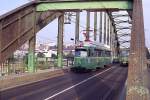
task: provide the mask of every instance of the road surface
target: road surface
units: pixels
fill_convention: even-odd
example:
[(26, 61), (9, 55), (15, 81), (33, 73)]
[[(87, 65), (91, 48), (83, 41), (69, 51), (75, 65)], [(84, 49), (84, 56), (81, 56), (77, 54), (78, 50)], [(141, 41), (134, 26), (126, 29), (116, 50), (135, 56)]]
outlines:
[(127, 77), (127, 67), (114, 66), (103, 69), (98, 70), (100, 71), (95, 71), (87, 73), (82, 73), (64, 72), (66, 73), (62, 76), (57, 77), (45, 80), (27, 85), (18, 87), (4, 91), (3, 90), (0, 94), (1, 98), (0, 100), (118, 100), (115, 98), (118, 98), (118, 94), (123, 87), (125, 83), (125, 81)]

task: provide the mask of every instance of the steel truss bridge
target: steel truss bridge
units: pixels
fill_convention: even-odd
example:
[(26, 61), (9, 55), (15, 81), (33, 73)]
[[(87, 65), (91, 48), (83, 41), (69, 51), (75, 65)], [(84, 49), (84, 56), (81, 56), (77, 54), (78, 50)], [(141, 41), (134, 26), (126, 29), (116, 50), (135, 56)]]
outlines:
[[(146, 85), (147, 80), (147, 76), (148, 77), (146, 73), (147, 69), (146, 64), (145, 41), (143, 15), (142, 0), (37, 0), (24, 5), (10, 12), (0, 16), (0, 63), (3, 64), (14, 52), (16, 50), (20, 47), (27, 41), (29, 41), (29, 52), (28, 59), (29, 63), (28, 64), (30, 72), (34, 72), (34, 54), (36, 37), (36, 33), (57, 18), (58, 18), (58, 67), (62, 66), (63, 39), (64, 16), (69, 12), (73, 12), (76, 16), (75, 37), (75, 41), (78, 42), (79, 40), (79, 26), (80, 14), (83, 10), (87, 10), (87, 21), (86, 30), (90, 30), (90, 12), (94, 12), (94, 32), (97, 33), (97, 14), (100, 13), (100, 22), (99, 41), (104, 43), (110, 46), (112, 51), (113, 51), (112, 56), (117, 56), (121, 47), (130, 48), (129, 64), (127, 84), (127, 93), (126, 100), (149, 100), (149, 91)], [(97, 34), (94, 34), (94, 40), (97, 40)], [(89, 31), (87, 35), (89, 39)], [(102, 32), (102, 27), (105, 32)], [(119, 13), (123, 11), (125, 13)], [(103, 19), (102, 16), (106, 16)], [(104, 38), (101, 38), (103, 34)]]

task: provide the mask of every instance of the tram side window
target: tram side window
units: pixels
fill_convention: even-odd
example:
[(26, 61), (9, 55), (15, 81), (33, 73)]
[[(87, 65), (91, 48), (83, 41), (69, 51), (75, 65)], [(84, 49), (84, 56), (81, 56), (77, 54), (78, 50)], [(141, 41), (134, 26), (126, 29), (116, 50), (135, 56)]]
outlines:
[(121, 56), (126, 57), (128, 57), (129, 53), (128, 51), (122, 51), (121, 54)]
[(98, 55), (98, 50), (93, 48), (92, 48), (87, 51), (89, 51), (88, 54), (89, 57), (97, 57)]
[(95, 49), (89, 49), (88, 56), (91, 57), (96, 57), (96, 53)]
[(95, 57), (99, 57), (99, 55), (100, 51), (96, 50), (95, 53), (96, 51), (95, 56)]
[(88, 57), (92, 56), (91, 55), (91, 50), (89, 48), (88, 53)]
[(108, 53), (109, 52), (105, 51), (105, 57), (108, 57)]
[(105, 53), (106, 57), (110, 57), (111, 55), (110, 51), (105, 51)]
[(87, 51), (81, 51), (80, 54), (81, 57), (87, 57)]
[(103, 57), (110, 57), (111, 55), (110, 51), (108, 51), (102, 50), (100, 56)]
[(106, 55), (106, 53), (103, 49), (101, 52), (101, 57), (105, 57)]
[(108, 52), (108, 56), (110, 57), (111, 56), (111, 52), (109, 50)]
[(103, 53), (101, 49), (99, 52), (99, 56), (102, 57), (103, 57)]
[(87, 50), (85, 49), (76, 49), (75, 52), (75, 56), (78, 57), (87, 57)]
[(103, 55), (101, 53), (103, 52), (100, 50), (96, 50), (97, 54), (96, 52), (96, 56), (101, 57)]

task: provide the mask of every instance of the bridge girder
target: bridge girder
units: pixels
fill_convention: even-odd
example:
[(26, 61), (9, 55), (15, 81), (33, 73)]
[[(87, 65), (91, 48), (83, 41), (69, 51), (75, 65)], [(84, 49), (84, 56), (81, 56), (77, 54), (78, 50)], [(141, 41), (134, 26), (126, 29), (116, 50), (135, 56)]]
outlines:
[(91, 0), (85, 1), (81, 1), (77, 0), (79, 1), (66, 1), (60, 2), (62, 1), (58, 2), (54, 1), (48, 2), (37, 2), (36, 11), (44, 11), (53, 10), (58, 11), (56, 10), (63, 11), (70, 11), (85, 10), (108, 10), (106, 9), (113, 10), (132, 10), (132, 6), (133, 4), (131, 3), (134, 3), (130, 0), (108, 0), (110, 1), (104, 0), (99, 0), (89, 1)]

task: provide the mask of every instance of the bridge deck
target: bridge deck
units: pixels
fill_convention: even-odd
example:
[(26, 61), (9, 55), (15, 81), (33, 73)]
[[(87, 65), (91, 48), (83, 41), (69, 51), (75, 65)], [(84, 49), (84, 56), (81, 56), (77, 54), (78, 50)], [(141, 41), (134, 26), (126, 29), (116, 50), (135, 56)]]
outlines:
[(27, 85), (21, 86), (3, 91), (1, 92), (2, 98), (4, 100), (12, 99), (27, 100), (41, 100), (45, 99), (46, 100), (46, 98), (52, 100), (52, 99), (63, 100), (76, 100), (74, 99), (83, 100), (107, 100), (111, 99), (112, 100), (116, 100), (116, 98), (118, 98), (119, 91), (121, 90), (124, 85), (127, 75), (127, 67), (124, 67), (115, 66), (111, 67), (108, 67), (105, 69), (88, 73), (79, 73), (65, 72), (65, 74), (54, 78), (52, 78), (37, 82)]

